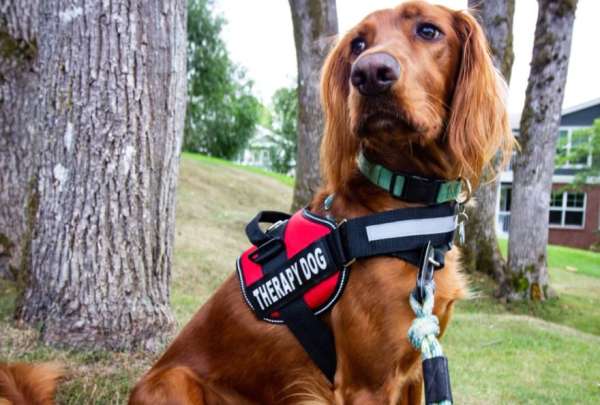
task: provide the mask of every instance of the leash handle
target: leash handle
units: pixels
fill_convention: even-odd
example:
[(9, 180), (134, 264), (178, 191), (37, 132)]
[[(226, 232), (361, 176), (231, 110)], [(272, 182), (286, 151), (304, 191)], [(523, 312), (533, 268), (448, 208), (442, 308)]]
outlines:
[(428, 405), (451, 405), (453, 401), (447, 360), (444, 356), (442, 348), (437, 338), (440, 332), (439, 321), (437, 317), (433, 315), (434, 299), (433, 283), (425, 285), (425, 297), (422, 303), (418, 302), (416, 297), (417, 293), (416, 291), (409, 296), (410, 305), (416, 316), (408, 332), (408, 338), (412, 346), (421, 352), (423, 371), (423, 377), (425, 388), (425, 403)]

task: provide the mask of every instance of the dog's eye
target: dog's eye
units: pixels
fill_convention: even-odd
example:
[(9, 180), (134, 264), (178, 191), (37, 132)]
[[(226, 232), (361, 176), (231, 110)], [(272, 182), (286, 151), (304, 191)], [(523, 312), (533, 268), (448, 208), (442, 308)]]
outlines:
[(423, 23), (418, 26), (416, 31), (420, 38), (430, 41), (437, 39), (443, 34), (439, 28), (432, 24), (428, 23)]
[(350, 45), (352, 54), (357, 55), (361, 53), (365, 50), (367, 46), (366, 42), (363, 38), (359, 37), (358, 37), (353, 40), (352, 41)]

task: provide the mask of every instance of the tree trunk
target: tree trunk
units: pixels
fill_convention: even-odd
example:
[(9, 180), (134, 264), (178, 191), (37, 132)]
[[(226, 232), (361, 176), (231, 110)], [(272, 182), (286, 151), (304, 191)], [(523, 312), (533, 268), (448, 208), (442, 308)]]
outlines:
[(320, 106), (319, 85), (321, 69), (334, 35), (338, 33), (338, 26), (335, 0), (289, 0), (293, 22), (298, 72), (298, 133), (295, 183), (292, 206), (293, 212), (307, 204), (320, 184), (319, 151), (324, 123), (323, 113)]
[(547, 253), (549, 206), (557, 138), (570, 52), (573, 26), (577, 0), (538, 0), (538, 14), (530, 72), (525, 103), (521, 119), (519, 140), (521, 149), (514, 162), (514, 174), (512, 194), (508, 266), (505, 282), (501, 293), (509, 299), (528, 298), (534, 300), (544, 300), (547, 296), (548, 281), (547, 266)]
[(24, 209), (27, 186), (34, 169), (33, 161), (34, 127), (35, 102), (37, 95), (37, 46), (36, 31), (38, 0), (1, 0), (0, 5), (0, 68), (0, 278), (17, 279), (21, 258), (21, 245), (25, 222)]
[(44, 0), (41, 4), (39, 45), (40, 71), (38, 133), (43, 134), (38, 155), (40, 168), (30, 190), (26, 209), (29, 240), (25, 251), (28, 282), (17, 316), (29, 323), (41, 324), (43, 340), (50, 343), (79, 347), (157, 350), (172, 329), (173, 319), (169, 305), (169, 292), (175, 207), (174, 201), (185, 108), (186, 1), (150, 2), (135, 0), (126, 3), (99, 1)]
[[(498, 181), (484, 181), (474, 193), (474, 199), (477, 205), (467, 208), (468, 220), (465, 228), (466, 234), (465, 243), (462, 247), (462, 259), (464, 269), (469, 272), (479, 271), (490, 275), (499, 283), (503, 282), (504, 269), (506, 264), (500, 252), (496, 235), (496, 208), (498, 196)], [(513, 34), (514, 0), (469, 0), (469, 7), (475, 8), (475, 13), (486, 34), (495, 65), (509, 83), (514, 57), (512, 46)], [(502, 168), (495, 168), (494, 173)]]

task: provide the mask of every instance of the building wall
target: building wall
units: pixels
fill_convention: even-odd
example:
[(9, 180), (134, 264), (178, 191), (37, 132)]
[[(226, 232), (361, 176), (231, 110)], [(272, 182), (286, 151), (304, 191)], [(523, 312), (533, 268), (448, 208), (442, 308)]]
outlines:
[[(553, 244), (585, 249), (589, 249), (592, 244), (600, 242), (600, 185), (594, 185), (592, 186), (586, 186), (583, 190), (586, 194), (586, 199), (585, 220), (583, 229), (549, 228), (549, 243)], [(558, 190), (565, 186), (565, 184), (553, 184), (553, 190)]]

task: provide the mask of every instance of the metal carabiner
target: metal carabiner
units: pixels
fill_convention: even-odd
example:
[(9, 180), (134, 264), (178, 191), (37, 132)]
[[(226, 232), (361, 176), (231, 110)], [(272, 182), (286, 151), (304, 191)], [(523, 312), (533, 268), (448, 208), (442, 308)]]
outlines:
[(420, 263), (415, 290), (415, 297), (420, 304), (423, 304), (426, 294), (426, 286), (434, 284), (433, 278), (435, 267), (441, 265), (435, 259), (435, 250), (430, 241), (428, 241), (421, 251)]

